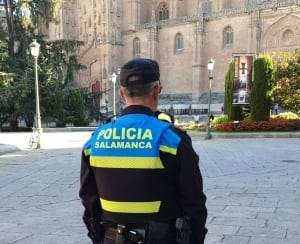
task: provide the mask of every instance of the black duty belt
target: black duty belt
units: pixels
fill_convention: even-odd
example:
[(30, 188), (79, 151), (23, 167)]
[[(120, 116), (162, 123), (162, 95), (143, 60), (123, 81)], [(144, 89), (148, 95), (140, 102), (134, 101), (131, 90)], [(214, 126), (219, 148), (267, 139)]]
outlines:
[(140, 243), (140, 244), (144, 243), (147, 228), (146, 226), (140, 227), (142, 226), (133, 226), (117, 225), (117, 227), (106, 227), (105, 230), (105, 238), (111, 240), (116, 241), (114, 242), (118, 244), (130, 242), (131, 243)]
[[(126, 225), (119, 224), (116, 226), (105, 226), (105, 237), (106, 239), (114, 241), (115, 244), (125, 244), (129, 243), (142, 244), (146, 243), (149, 244), (172, 244), (176, 243), (185, 244), (189, 243), (189, 240), (189, 238), (183, 238), (183, 233), (187, 232), (187, 237), (189, 237), (190, 232), (188, 227), (186, 232), (185, 230), (185, 225), (180, 226), (176, 227), (167, 223), (151, 222), (147, 225), (130, 225), (132, 224)], [(183, 239), (186, 239), (187, 241), (182, 242)], [(178, 237), (178, 233), (180, 234)]]
[(116, 240), (117, 232), (117, 228), (110, 227), (106, 227), (105, 230), (105, 238), (112, 240)]

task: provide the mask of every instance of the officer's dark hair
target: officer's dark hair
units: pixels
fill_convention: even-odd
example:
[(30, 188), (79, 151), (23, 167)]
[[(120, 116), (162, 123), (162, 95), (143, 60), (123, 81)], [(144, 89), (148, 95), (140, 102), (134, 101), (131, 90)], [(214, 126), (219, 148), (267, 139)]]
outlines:
[(124, 92), (127, 97), (139, 97), (146, 96), (150, 95), (155, 88), (156, 86), (160, 85), (159, 81), (153, 81), (155, 82), (143, 83), (138, 83), (127, 86), (129, 87), (124, 87), (122, 86), (121, 88)]

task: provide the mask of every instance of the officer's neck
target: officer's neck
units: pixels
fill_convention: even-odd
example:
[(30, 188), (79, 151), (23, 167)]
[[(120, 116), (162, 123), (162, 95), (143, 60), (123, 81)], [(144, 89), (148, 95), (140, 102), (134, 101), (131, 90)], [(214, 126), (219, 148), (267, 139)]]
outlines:
[(155, 100), (144, 97), (135, 97), (134, 99), (130, 99), (126, 101), (126, 106), (137, 105), (139, 105), (147, 107), (153, 111), (154, 113), (157, 109), (157, 101), (155, 101)]

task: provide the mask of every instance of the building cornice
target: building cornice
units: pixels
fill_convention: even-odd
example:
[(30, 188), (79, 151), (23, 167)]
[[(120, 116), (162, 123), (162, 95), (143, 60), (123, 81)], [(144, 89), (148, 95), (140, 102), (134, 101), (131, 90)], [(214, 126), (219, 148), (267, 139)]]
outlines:
[(300, 7), (300, 0), (283, 0), (279, 1), (267, 1), (269, 2), (264, 1), (263, 3), (258, 5), (256, 4), (247, 8), (243, 8), (225, 9), (220, 11), (208, 13), (198, 13), (193, 15), (185, 16), (181, 16), (176, 18), (152, 22), (128, 26), (128, 28), (123, 31), (123, 34), (139, 31), (143, 29), (150, 29), (156, 27), (160, 28), (170, 26), (181, 24), (201, 22), (202, 21), (206, 21), (214, 19), (227, 17), (234, 16), (241, 14), (250, 14), (253, 12), (268, 10), (277, 10), (280, 8), (292, 7), (297, 6), (295, 7)]

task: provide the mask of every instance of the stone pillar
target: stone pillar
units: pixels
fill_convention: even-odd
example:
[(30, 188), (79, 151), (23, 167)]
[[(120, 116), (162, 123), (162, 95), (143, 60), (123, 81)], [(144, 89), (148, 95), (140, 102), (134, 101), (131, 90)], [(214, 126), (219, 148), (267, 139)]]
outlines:
[(157, 55), (158, 53), (157, 48), (158, 50), (158, 29), (155, 17), (155, 12), (153, 8), (152, 12), (151, 21), (152, 27), (150, 28), (149, 35), (149, 55), (151, 59), (158, 59)]
[(204, 20), (203, 15), (202, 6), (201, 2), (199, 2), (198, 13), (199, 19), (195, 27), (195, 48), (194, 55), (193, 60), (194, 58), (194, 64), (192, 68), (192, 98), (194, 102), (197, 102), (201, 93), (202, 93), (204, 88), (203, 83), (204, 70), (205, 66), (203, 59), (205, 55), (205, 53), (203, 49), (204, 27)]

